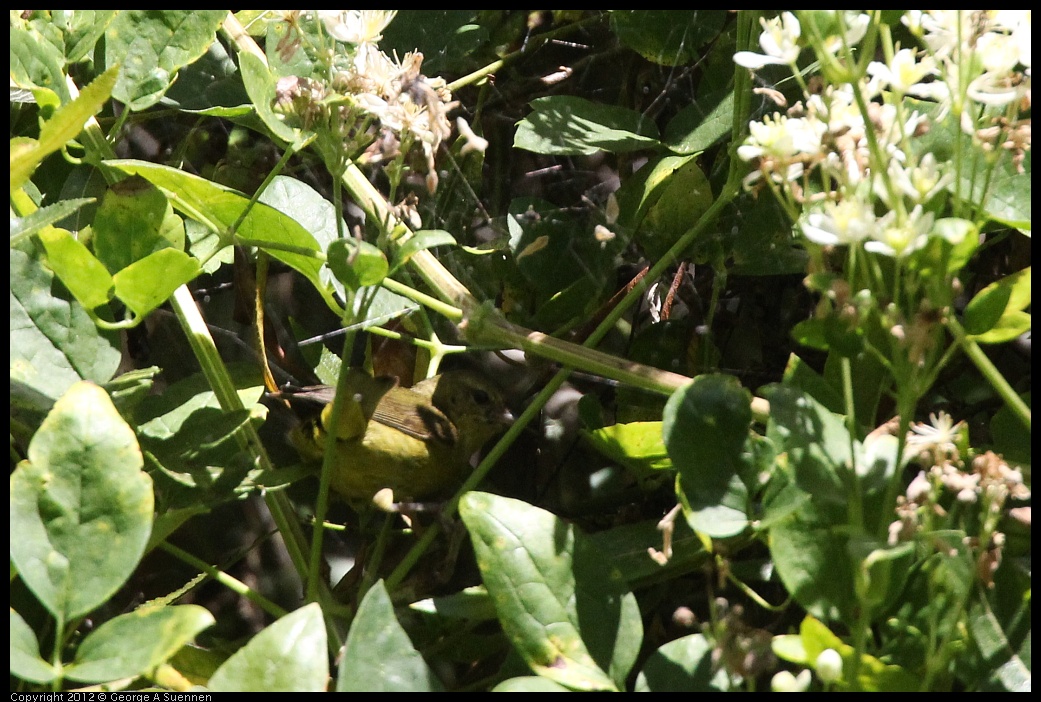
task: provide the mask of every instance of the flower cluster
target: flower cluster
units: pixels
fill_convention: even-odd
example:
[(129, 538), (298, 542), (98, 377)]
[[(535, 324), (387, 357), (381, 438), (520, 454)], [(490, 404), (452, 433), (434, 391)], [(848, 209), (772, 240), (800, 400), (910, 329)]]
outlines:
[[(951, 417), (942, 412), (930, 416), (930, 424), (914, 423), (906, 443), (916, 452), (923, 468), (911, 482), (897, 503), (897, 519), (889, 526), (889, 544), (893, 545), (913, 538), (935, 518), (947, 517), (948, 513), (943, 505), (951, 501), (948, 496), (953, 495), (953, 504), (965, 506), (980, 504), (985, 512), (983, 523), (993, 525), (1009, 499), (1028, 500), (1031, 494), (1019, 470), (1011, 468), (1000, 456), (989, 451), (975, 456), (966, 467), (958, 445), (964, 445), (964, 422), (955, 423)], [(986, 547), (978, 554), (983, 581), (987, 583), (1000, 558), (1004, 537), (1000, 532), (986, 529), (989, 534)], [(978, 547), (979, 543), (968, 544)]]
[[(369, 10), (319, 11), (313, 16), (282, 12), (278, 18), (284, 22), (291, 16), (290, 28), (279, 48), (284, 60), (288, 60), (309, 34), (300, 28), (303, 19), (320, 20), (326, 34), (341, 45), (315, 53), (329, 64), (325, 79), (290, 76), (279, 80), (276, 96), (276, 109), (288, 117), (294, 117), (303, 127), (324, 126), (339, 140), (348, 156), (362, 163), (390, 162), (403, 158), (411, 149), (417, 149), (425, 160), (427, 189), (433, 192), (438, 182), (435, 158), (441, 143), (453, 133), (448, 114), (457, 105), (442, 78), (429, 78), (421, 73), (423, 54), (411, 51), (401, 58), (389, 56), (377, 47), (383, 31), (395, 15), (395, 11)], [(467, 140), (480, 146), (479, 136)], [(329, 118), (325, 125), (320, 125), (323, 117)]]
[[(886, 256), (904, 257), (926, 245), (935, 224), (930, 204), (956, 180), (951, 163), (942, 163), (915, 140), (953, 112), (962, 130), (986, 150), (1006, 149), (1020, 167), (1030, 146), (1030, 121), (1019, 117), (1030, 109), (1030, 11), (953, 11), (905, 12), (902, 22), (925, 48), (921, 50), (892, 44), (888, 26), (881, 33), (886, 61), (870, 61), (862, 71), (852, 49), (865, 38), (872, 20), (868, 15), (850, 12), (801, 12), (763, 21), (760, 43), (764, 53), (737, 52), (734, 62), (756, 71), (770, 65), (787, 65), (803, 90), (803, 98), (784, 114), (769, 115), (749, 125), (749, 135), (737, 154), (756, 167), (745, 180), (746, 188), (768, 187), (780, 196), (806, 239), (821, 246), (862, 244), (866, 250)], [(845, 78), (823, 88), (806, 82), (797, 60), (804, 47), (813, 47), (828, 76)]]

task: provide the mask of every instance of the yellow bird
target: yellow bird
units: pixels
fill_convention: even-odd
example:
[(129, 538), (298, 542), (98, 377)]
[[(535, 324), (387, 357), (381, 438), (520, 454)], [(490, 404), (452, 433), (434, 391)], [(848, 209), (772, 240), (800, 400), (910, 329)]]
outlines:
[(392, 489), (395, 500), (422, 500), (448, 496), (458, 488), (472, 470), (470, 461), (475, 452), (513, 421), (499, 390), (477, 371), (451, 370), (407, 388), (396, 387), (396, 379), (389, 377), (374, 378), (357, 369), (349, 369), (347, 404), (336, 427), (330, 427), (334, 387), (316, 386), (280, 394), (291, 400), (301, 400), (323, 406), (320, 415), (291, 431), (290, 439), (305, 460), (321, 461), (328, 436), (336, 438), (336, 459), (331, 488), (347, 499), (370, 501), (380, 490)]

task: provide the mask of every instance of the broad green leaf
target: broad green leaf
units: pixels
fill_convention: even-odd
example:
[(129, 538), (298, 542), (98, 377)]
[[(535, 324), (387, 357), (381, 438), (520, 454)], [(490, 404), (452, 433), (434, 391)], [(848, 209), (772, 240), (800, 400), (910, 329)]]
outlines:
[(20, 537), (11, 541), (11, 557), (26, 585), (55, 617), (66, 621), (85, 614), (107, 600), (122, 585), (137, 566), (151, 530), (153, 511), (152, 481), (142, 470), (142, 457), (134, 432), (119, 415), (105, 392), (92, 383), (79, 382), (58, 400), (29, 445), (28, 458), (11, 474), (11, 531)]
[(64, 676), (82, 682), (99, 682), (135, 677), (147, 673), (166, 661), (200, 632), (214, 624), (215, 620), (208, 610), (198, 605), (181, 605), (165, 607), (145, 607), (116, 617), (104, 623), (85, 638), (77, 650), (75, 660), (64, 668)]
[(657, 130), (654, 123), (639, 113), (626, 108), (594, 103), (579, 97), (567, 96), (547, 96), (532, 101), (533, 112), (519, 122), (514, 141), (514, 147), (538, 153), (553, 155), (590, 155), (602, 150), (617, 153), (655, 147), (659, 145)]
[(673, 464), (679, 473), (679, 486), (689, 511), (688, 517), (694, 530), (715, 538), (724, 538), (736, 535), (747, 528), (747, 489), (742, 481), (745, 453), (751, 421), (750, 395), (732, 376), (704, 374), (674, 393), (666, 405), (663, 417), (663, 431), (664, 441)]
[(216, 38), (216, 33), (227, 15), (226, 10), (123, 10), (108, 27), (105, 34), (106, 61), (110, 66), (122, 61), (123, 68), (112, 95), (135, 111), (140, 111), (157, 103), (177, 78), (177, 73), (181, 68), (199, 58)]
[[(104, 163), (126, 173), (141, 175), (163, 190), (175, 207), (188, 216), (207, 225), (225, 236), (228, 230), (239, 218), (249, 203), (249, 198), (233, 190), (177, 169), (135, 160), (112, 160)], [(321, 282), (321, 262), (317, 255), (319, 248), (315, 238), (294, 219), (265, 204), (257, 202), (237, 229), (238, 236), (260, 246), (271, 245), (264, 249), (273, 257), (295, 269), (311, 282), (334, 312), (341, 310), (329, 287)]]
[(372, 244), (351, 238), (335, 240), (327, 250), (328, 264), (334, 275), (347, 287), (355, 291), (363, 287), (377, 285), (386, 277), (389, 271), (389, 265), (383, 252)]
[(257, 403), (265, 389), (255, 369), (231, 366), (232, 378), (243, 406), (250, 409), (237, 412), (223, 411), (205, 377), (195, 375), (171, 385), (160, 395), (151, 395), (141, 400), (134, 415), (143, 449), (157, 469), (153, 474), (163, 500), (163, 508), (219, 504), (238, 497), (256, 488), (261, 473), (244, 458), (236, 435), (247, 422), (258, 423), (266, 409)]
[(649, 61), (666, 66), (676, 66), (685, 65), (701, 55), (700, 47), (715, 37), (721, 30), (726, 20), (726, 10), (693, 9), (689, 10), (615, 10), (610, 13), (612, 27), (621, 42), (639, 53)]
[[(794, 484), (769, 495), (764, 507), (768, 513), (788, 515), (770, 526), (770, 551), (779, 576), (796, 601), (815, 616), (827, 620), (852, 617), (854, 577), (858, 562), (850, 555), (848, 521), (852, 476), (848, 474), (853, 464), (850, 439), (841, 418), (825, 409), (807, 395), (782, 386), (771, 386), (762, 393), (770, 401), (771, 413), (767, 434), (779, 453), (786, 456), (785, 474)], [(863, 525), (867, 529), (875, 528), (874, 520), (884, 519), (883, 513), (865, 514), (870, 523)], [(775, 505), (774, 500), (782, 500), (783, 504)]]
[(444, 691), (444, 687), (416, 649), (397, 619), (384, 583), (380, 580), (370, 588), (359, 605), (342, 652), (336, 688), (337, 692), (431, 692)]
[(703, 634), (693, 634), (665, 643), (648, 658), (636, 681), (635, 692), (722, 692), (730, 689), (729, 675), (724, 668), (715, 664), (713, 658), (714, 647)]
[(693, 162), (693, 156), (673, 156), (669, 155), (650, 162), (644, 166), (620, 188), (617, 194), (617, 200), (619, 208), (619, 224), (632, 229), (638, 228), (649, 211), (663, 196), (672, 176), (687, 164)]
[(263, 630), (228, 659), (211, 677), (207, 686), (211, 691), (246, 692), (325, 692), (328, 683), (329, 667), (326, 630), (320, 605), (311, 603), (283, 617)]
[(35, 233), (62, 219), (71, 215), (86, 205), (96, 202), (94, 198), (73, 198), (75, 199), (62, 200), (51, 205), (43, 207), (22, 218), (11, 216), (10, 243), (14, 245)]
[[(1031, 303), (1031, 268), (1028, 267), (991, 284), (979, 292), (966, 306), (964, 314), (964, 328), (971, 338), (980, 341), (988, 338), (984, 335), (993, 330), (998, 329), (1005, 332), (1002, 337), (1006, 336), (1012, 330), (1020, 329), (1009, 338), (1013, 338), (1026, 330), (1020, 328), (1025, 321), (1029, 329), (1029, 315), (1024, 315), (1023, 310)], [(1009, 340), (1000, 337), (999, 341)]]
[(54, 275), (31, 257), (19, 249), (11, 249), (10, 274), (10, 315), (11, 359), (10, 374), (12, 382), (18, 382), (53, 400), (65, 393), (68, 388), (81, 379), (103, 383), (109, 380), (118, 367), (121, 356), (118, 334), (100, 331), (80, 304), (72, 299), (62, 290), (55, 288)]
[(52, 665), (40, 657), (38, 641), (34, 632), (19, 614), (11, 607), (10, 616), (9, 645), (10, 649), (10, 673), (14, 676), (30, 682), (43, 684), (48, 683), (56, 678), (57, 674)]
[(21, 141), (17, 149), (11, 149), (11, 190), (17, 189), (27, 180), (40, 162), (49, 155), (61, 149), (71, 140), (78, 136), (89, 119), (100, 111), (101, 107), (109, 98), (118, 75), (118, 67), (113, 67), (97, 78), (89, 85), (81, 91), (79, 96), (71, 102), (60, 107), (41, 127), (39, 137), (35, 142)]
[(144, 178), (133, 176), (113, 185), (105, 195), (95, 215), (92, 226), (94, 251), (98, 259), (114, 274), (156, 252), (171, 247), (182, 251), (184, 247), (184, 230), (183, 221), (173, 213), (170, 203), (161, 191)]
[(81, 305), (90, 311), (108, 303), (113, 289), (113, 280), (107, 269), (87, 248), (67, 231), (51, 227), (47, 230), (39, 233), (39, 238), (47, 253), (47, 264)]
[(676, 520), (671, 540), (671, 555), (665, 564), (660, 564), (649, 556), (649, 548), (660, 552), (664, 548), (662, 531), (658, 528), (658, 520), (653, 520), (621, 525), (591, 534), (589, 538), (602, 554), (609, 554), (614, 565), (623, 575), (631, 588), (644, 587), (650, 584), (669, 580), (704, 567), (710, 556), (699, 538), (693, 533), (685, 520)]
[(163, 249), (137, 261), (116, 273), (113, 277), (116, 296), (126, 304), (140, 319), (164, 303), (178, 287), (191, 281), (202, 272), (198, 261), (182, 251), (171, 249)]
[(1016, 173), (996, 176), (991, 184), (990, 194), (985, 207), (987, 214), (995, 220), (1009, 226), (1015, 227), (1025, 232), (1031, 231), (1032, 178), (1030, 172)]
[(550, 513), (517, 500), (479, 492), (466, 493), (460, 503), (460, 513), (471, 536), (484, 583), (495, 604), (502, 626), (519, 654), (538, 675), (578, 690), (620, 690), (636, 658), (642, 636), (642, 624), (634, 596), (629, 592), (622, 575), (582, 532)]
[[(24, 88), (44, 88), (52, 91), (61, 97), (63, 102), (69, 98), (63, 70), (64, 59), (59, 48), (52, 42), (41, 36), (36, 26), (12, 21), (9, 30), (10, 51), (9, 55), (10, 77), (12, 84)], [(17, 187), (12, 182), (12, 188)]]
[(807, 394), (830, 411), (837, 413), (843, 409), (843, 400), (841, 391), (828, 382), (826, 378), (819, 373), (798, 355), (792, 354), (785, 369), (782, 383)]
[(734, 96), (732, 90), (720, 95), (709, 96), (701, 100), (697, 100), (687, 107), (683, 108), (666, 126), (663, 141), (672, 151), (678, 154), (688, 155), (699, 154), (730, 133), (732, 129)]
[(771, 386), (763, 390), (764, 396), (770, 401), (771, 413), (767, 436), (773, 440), (781, 451), (787, 452), (796, 482), (801, 489), (813, 496), (818, 509), (838, 521), (845, 521), (849, 496), (847, 485), (840, 471), (848, 470), (852, 463), (849, 434), (841, 417), (827, 410), (807, 394), (782, 386)]
[(1032, 328), (1032, 317), (1029, 313), (1021, 311), (1007, 311), (994, 325), (990, 330), (981, 334), (970, 336), (971, 339), (980, 343), (991, 344), (1008, 342), (1021, 336)]
[(636, 238), (652, 258), (664, 256), (674, 243), (694, 225), (710, 207), (714, 199), (708, 179), (695, 160), (690, 159), (674, 170), (663, 183), (659, 196), (649, 206), (639, 228)]
[(635, 422), (624, 424), (617, 424), (586, 432), (582, 434), (600, 453), (624, 465), (634, 472), (638, 477), (645, 478), (657, 471), (671, 469), (672, 465), (662, 438), (662, 422)]
[(116, 15), (118, 11), (110, 10), (75, 10), (69, 12), (68, 24), (64, 27), (65, 51), (65, 59), (68, 64), (76, 63), (86, 58), (94, 49), (96, 44)]

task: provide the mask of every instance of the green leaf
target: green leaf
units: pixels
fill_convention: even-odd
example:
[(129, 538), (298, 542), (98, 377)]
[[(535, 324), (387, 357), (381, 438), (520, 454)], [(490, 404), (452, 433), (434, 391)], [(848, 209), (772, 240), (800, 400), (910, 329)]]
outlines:
[(73, 214), (84, 206), (95, 202), (95, 198), (72, 198), (74, 199), (63, 200), (39, 209), (25, 217), (11, 217), (10, 242), (12, 246), (50, 225)]
[(460, 513), (471, 536), (483, 580), (494, 601), (502, 626), (519, 654), (538, 675), (578, 690), (620, 690), (638, 654), (643, 627), (635, 598), (628, 590), (622, 575), (582, 532), (550, 513), (520, 501), (479, 492), (469, 492), (460, 500)]
[(1031, 303), (1031, 268), (1028, 267), (993, 283), (981, 290), (966, 306), (963, 321), (965, 329), (972, 339), (988, 343), (994, 343), (1014, 338), (1026, 330), (1020, 328), (1025, 321), (1029, 329), (1029, 316), (1022, 312)]
[[(779, 577), (796, 600), (814, 616), (827, 620), (850, 618), (855, 604), (854, 574), (860, 561), (851, 556), (849, 548), (849, 502), (853, 497), (847, 484), (852, 479), (848, 473), (852, 465), (851, 442), (841, 417), (830, 412), (807, 395), (782, 386), (771, 386), (762, 391), (772, 407), (767, 436), (787, 459), (786, 468), (795, 484), (770, 494), (764, 506), (776, 522), (770, 528), (770, 549)], [(866, 530), (874, 529), (873, 521), (886, 518), (883, 513), (872, 514), (865, 506)], [(786, 514), (782, 520), (775, 515)]]
[[(234, 190), (176, 169), (136, 160), (112, 160), (104, 163), (126, 173), (140, 175), (162, 189), (176, 208), (190, 217), (207, 225), (224, 235), (239, 218), (250, 200)], [(272, 248), (264, 248), (270, 255), (298, 271), (313, 284), (333, 311), (343, 310), (333, 296), (330, 287), (322, 283), (320, 273), (322, 264), (317, 254), (320, 249), (314, 237), (294, 219), (272, 207), (258, 202), (249, 212), (238, 228), (237, 235), (260, 245), (270, 244)]]
[(100, 111), (102, 106), (109, 98), (118, 75), (118, 67), (114, 67), (95, 79), (92, 83), (82, 90), (77, 98), (71, 102), (60, 107), (41, 127), (38, 141), (20, 141), (17, 148), (11, 149), (11, 175), (10, 186), (12, 190), (19, 188), (32, 174), (40, 162), (49, 155), (61, 149), (71, 140), (78, 136), (89, 119)]
[(705, 374), (673, 393), (666, 405), (663, 416), (663, 437), (670, 457), (679, 474), (679, 485), (689, 510), (688, 519), (695, 530), (715, 538), (724, 538), (736, 535), (747, 528), (747, 489), (741, 479), (751, 420), (751, 396), (732, 376)]
[(20, 537), (11, 541), (11, 558), (27, 586), (54, 616), (64, 621), (86, 614), (109, 598), (124, 583), (139, 562), (151, 530), (153, 511), (152, 481), (142, 470), (142, 457), (133, 431), (121, 418), (105, 392), (92, 383), (79, 382), (58, 400), (29, 445), (28, 460), (18, 465), (11, 478), (11, 530)]
[[(24, 88), (42, 88), (47, 89), (60, 96), (63, 101), (67, 101), (69, 97), (63, 70), (64, 59), (59, 48), (39, 34), (38, 27), (22, 23), (17, 24), (12, 20), (9, 31), (10, 55), (9, 53), (10, 78), (14, 85)], [(16, 187), (12, 182), (12, 188)]]
[(166, 248), (173, 247), (179, 250), (184, 248), (184, 224), (173, 212), (169, 202), (163, 193), (145, 179), (138, 176), (133, 176), (113, 185), (105, 195), (93, 221), (93, 245), (96, 256), (114, 274), (156, 252)]
[(621, 42), (639, 53), (648, 60), (666, 66), (676, 66), (685, 65), (701, 55), (700, 47), (720, 32), (726, 20), (726, 10), (695, 9), (691, 10), (613, 10), (610, 14), (612, 27)]
[(296, 149), (313, 136), (313, 133), (291, 127), (283, 122), (281, 117), (275, 113), (272, 107), (276, 98), (276, 78), (262, 59), (249, 52), (241, 52), (238, 57), (243, 82), (259, 118), (275, 137), (291, 145)]
[(191, 281), (201, 273), (201, 267), (198, 261), (182, 251), (171, 249), (162, 249), (128, 266), (118, 272), (112, 277), (116, 295), (122, 301), (139, 317), (143, 317), (164, 303), (178, 287)]
[(670, 172), (660, 188), (655, 190), (654, 203), (642, 203), (648, 205), (636, 238), (652, 258), (661, 257), (696, 223), (713, 203), (713, 194), (706, 176), (693, 158), (685, 157), (680, 165)]
[(710, 556), (699, 538), (693, 533), (685, 520), (676, 520), (671, 542), (672, 553), (667, 563), (663, 565), (652, 559), (647, 551), (652, 548), (659, 552), (663, 547), (663, 536), (656, 519), (630, 524), (625, 524), (591, 534), (589, 538), (602, 554), (609, 554), (614, 565), (623, 575), (631, 588), (644, 587), (653, 583), (664, 582), (704, 567)]
[(64, 28), (65, 34), (65, 59), (68, 64), (76, 63), (86, 58), (95, 47), (98, 41), (118, 12), (111, 10), (76, 10), (71, 13), (68, 26)]
[(163, 497), (163, 509), (219, 504), (242, 496), (257, 487), (254, 481), (260, 479), (260, 470), (244, 459), (237, 435), (247, 422), (259, 423), (267, 409), (257, 403), (265, 389), (255, 369), (231, 366), (232, 378), (243, 406), (249, 410), (233, 412), (223, 410), (203, 375), (195, 375), (171, 385), (160, 395), (150, 395), (141, 401), (134, 415), (143, 449), (158, 469), (153, 475), (157, 482), (157, 492)]
[(649, 477), (653, 472), (671, 469), (672, 465), (662, 438), (662, 422), (637, 422), (625, 424), (616, 424), (581, 434), (603, 455), (624, 465), (641, 478)]
[(1030, 172), (1001, 175), (996, 176), (991, 184), (989, 197), (985, 206), (987, 214), (995, 220), (1004, 224), (1029, 232), (1031, 228), (1032, 180)]
[(216, 38), (216, 33), (228, 14), (223, 10), (123, 10), (107, 28), (105, 45), (107, 65), (124, 64), (112, 95), (136, 112), (155, 105), (175, 81), (178, 70), (199, 58)]
[(35, 633), (18, 613), (12, 608), (10, 614), (9, 646), (10, 650), (10, 671), (12, 675), (27, 681), (42, 684), (49, 683), (57, 677), (57, 673), (50, 664), (41, 658), (37, 639)]
[(449, 232), (442, 230), (421, 230), (416, 232), (395, 250), (394, 259), (392, 270), (396, 270), (407, 262), (413, 256), (420, 251), (426, 250), (440, 246), (455, 246), (457, 242)]
[(368, 286), (377, 285), (388, 275), (389, 267), (386, 257), (381, 250), (367, 242), (349, 238), (336, 240), (329, 247), (327, 252), (329, 269), (347, 287), (353, 290)]
[(519, 122), (514, 141), (514, 147), (538, 153), (553, 155), (590, 155), (602, 150), (619, 153), (659, 146), (657, 129), (652, 121), (635, 111), (620, 107), (594, 103), (579, 97), (567, 96), (548, 96), (531, 101), (533, 112)]
[(39, 233), (39, 238), (47, 253), (48, 265), (81, 305), (91, 311), (108, 303), (113, 290), (113, 280), (107, 269), (85, 246), (66, 231), (53, 228)]
[(200, 632), (216, 623), (214, 617), (204, 608), (195, 604), (165, 607), (146, 607), (116, 617), (104, 623), (85, 638), (77, 651), (74, 662), (64, 668), (64, 676), (82, 682), (99, 682), (135, 677), (147, 673), (168, 660)]
[(721, 94), (708, 96), (695, 102), (679, 111), (666, 127), (663, 139), (664, 143), (675, 153), (685, 155), (700, 154), (732, 131), (734, 98), (732, 90)]
[(636, 681), (635, 692), (722, 692), (731, 689), (726, 669), (713, 663), (713, 646), (703, 634), (692, 634), (672, 641), (663, 645), (648, 658)]
[(207, 686), (211, 691), (248, 692), (325, 692), (328, 680), (329, 670), (326, 629), (320, 604), (311, 603), (283, 617), (259, 633), (248, 643), (229, 658), (211, 677)]
[(336, 688), (337, 692), (431, 692), (444, 691), (444, 687), (416, 649), (397, 619), (384, 583), (380, 579), (364, 596), (353, 621), (342, 654)]
[(99, 383), (107, 382), (119, 366), (121, 355), (118, 334), (100, 331), (79, 303), (70, 299), (63, 290), (55, 289), (53, 274), (24, 252), (12, 248), (10, 266), (10, 315), (11, 360), (10, 373), (12, 382), (19, 382), (52, 399), (56, 399), (78, 380), (92, 380)]
[(808, 664), (814, 664), (821, 653), (827, 649), (833, 649), (841, 655), (843, 666), (843, 677), (835, 683), (839, 689), (875, 692), (907, 692), (919, 690), (921, 682), (919, 677), (896, 665), (884, 663), (876, 657), (866, 654), (861, 654), (858, 677), (854, 685), (848, 678), (848, 673), (851, 669), (856, 650), (833, 633), (820, 621), (812, 616), (807, 616), (800, 626), (800, 635)]

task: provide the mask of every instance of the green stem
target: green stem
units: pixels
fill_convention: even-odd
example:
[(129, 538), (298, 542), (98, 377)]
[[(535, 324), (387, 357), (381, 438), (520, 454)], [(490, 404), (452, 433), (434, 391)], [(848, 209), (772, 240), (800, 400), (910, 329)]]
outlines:
[(412, 300), (429, 308), (440, 314), (449, 320), (457, 323), (463, 321), (463, 310), (419, 291), (398, 281), (388, 277), (383, 280), (381, 284), (390, 291)]
[(289, 612), (261, 595), (241, 581), (172, 544), (163, 541), (159, 547), (177, 558), (206, 574), (235, 593), (248, 599), (256, 604), (266, 612), (276, 618), (284, 616)]
[(968, 337), (964, 329), (952, 315), (948, 315), (946, 322), (948, 328), (966, 354), (1015, 415), (1029, 432), (1031, 428), (1031, 411), (1024, 401), (1008, 382), (983, 351), (977, 342)]
[[(226, 411), (237, 411), (245, 409), (229, 374), (218, 352), (204, 320), (187, 286), (180, 286), (169, 299), (175, 314), (185, 332), (186, 337), (222, 409)], [(300, 526), (296, 519), (293, 507), (283, 490), (265, 491), (264, 499), (286, 546), (287, 551), (298, 573), (304, 574), (308, 573), (305, 547), (306, 539)], [(273, 466), (253, 424), (248, 421), (236, 435), (236, 439), (261, 470), (274, 470)], [(337, 639), (335, 635), (330, 639), (330, 647), (335, 651), (342, 642)], [(323, 601), (332, 600), (325, 583), (321, 592)]]

